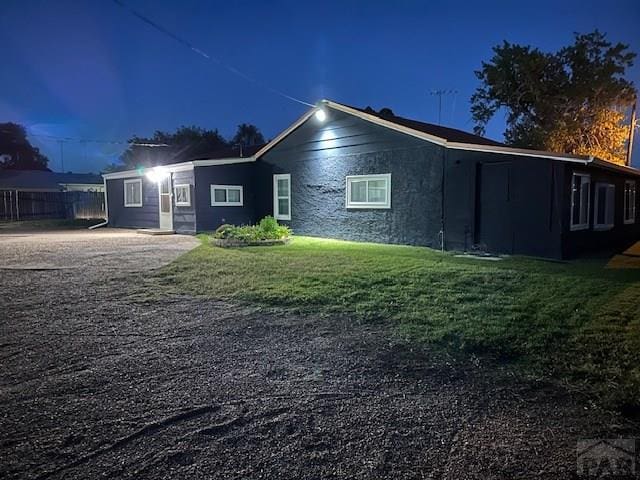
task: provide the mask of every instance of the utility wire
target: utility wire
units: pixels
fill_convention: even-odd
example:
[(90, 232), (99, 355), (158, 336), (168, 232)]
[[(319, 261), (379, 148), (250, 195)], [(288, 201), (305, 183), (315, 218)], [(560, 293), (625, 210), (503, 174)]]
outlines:
[(188, 48), (192, 51), (208, 60), (212, 61), (226, 69), (232, 73), (239, 76), (247, 81), (266, 89), (271, 92), (289, 100), (310, 107), (316, 107), (314, 105), (287, 94), (264, 83), (254, 78), (239, 70), (231, 65), (227, 64), (220, 59), (210, 55), (183, 38), (177, 35), (136, 10), (130, 7), (120, 0), (113, 0), (117, 5), (127, 10), (140, 20)]
[(64, 137), (45, 134), (39, 134), (29, 133), (29, 136), (47, 138), (52, 140), (65, 142), (92, 143), (108, 144), (119, 145), (142, 146), (147, 147), (169, 147), (170, 145), (162, 143), (145, 143), (107, 140), (89, 139), (69, 137)]

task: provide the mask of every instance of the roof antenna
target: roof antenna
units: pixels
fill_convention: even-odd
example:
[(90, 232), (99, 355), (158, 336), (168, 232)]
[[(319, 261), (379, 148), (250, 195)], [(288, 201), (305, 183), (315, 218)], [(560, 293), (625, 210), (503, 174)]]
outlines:
[(450, 90), (442, 89), (432, 90), (428, 93), (432, 96), (438, 96), (438, 125), (441, 125), (441, 119), (442, 99), (442, 95), (456, 95), (459, 91), (451, 89)]

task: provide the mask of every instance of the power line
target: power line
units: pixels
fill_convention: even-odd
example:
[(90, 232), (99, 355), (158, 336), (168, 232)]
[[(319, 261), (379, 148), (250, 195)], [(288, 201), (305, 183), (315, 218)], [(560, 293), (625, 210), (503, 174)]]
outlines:
[(59, 142), (70, 142), (87, 143), (113, 144), (114, 145), (142, 146), (147, 147), (169, 147), (170, 145), (162, 143), (153, 143), (131, 142), (111, 140), (87, 139), (83, 138), (65, 137), (46, 134), (41, 134), (29, 133), (29, 136), (47, 138)]
[(130, 7), (120, 0), (113, 0), (117, 5), (127, 10), (133, 15), (145, 23), (171, 38), (175, 41), (190, 49), (190, 50), (206, 59), (212, 61), (226, 69), (232, 73), (248, 81), (264, 88), (271, 92), (289, 100), (310, 107), (316, 106), (287, 94), (264, 83), (254, 78), (239, 70), (231, 65), (227, 64), (220, 59), (210, 55), (183, 38), (174, 33), (136, 10)]

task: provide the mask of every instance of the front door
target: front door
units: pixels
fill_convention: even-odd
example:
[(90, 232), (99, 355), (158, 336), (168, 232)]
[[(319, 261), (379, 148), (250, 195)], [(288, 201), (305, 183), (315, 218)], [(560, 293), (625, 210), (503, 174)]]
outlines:
[(173, 230), (172, 213), (171, 175), (169, 175), (159, 182), (159, 226), (161, 230)]
[(482, 249), (494, 253), (513, 253), (513, 233), (511, 200), (512, 194), (510, 186), (510, 174), (511, 164), (506, 162), (488, 163), (479, 165), (477, 171), (476, 229), (476, 244)]

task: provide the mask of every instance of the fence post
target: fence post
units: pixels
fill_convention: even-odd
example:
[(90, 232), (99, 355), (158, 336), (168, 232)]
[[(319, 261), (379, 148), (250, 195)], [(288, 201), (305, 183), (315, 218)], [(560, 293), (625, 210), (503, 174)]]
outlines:
[(18, 222), (20, 219), (19, 207), (19, 203), (18, 190), (16, 190), (16, 218)]

